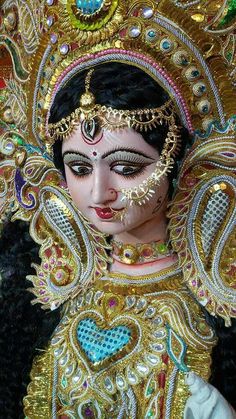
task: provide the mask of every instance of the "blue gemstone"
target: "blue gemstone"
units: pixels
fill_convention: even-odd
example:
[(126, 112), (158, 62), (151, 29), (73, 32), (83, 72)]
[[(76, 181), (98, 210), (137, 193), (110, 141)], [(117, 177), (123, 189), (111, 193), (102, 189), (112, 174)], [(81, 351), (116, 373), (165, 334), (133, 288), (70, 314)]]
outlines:
[(76, 5), (79, 10), (85, 15), (91, 15), (98, 11), (101, 7), (104, 1), (105, 0), (76, 0)]
[(183, 57), (181, 61), (182, 65), (186, 66), (186, 64), (187, 66), (189, 62), (187, 58)]
[(201, 92), (205, 92), (206, 91), (206, 87), (207, 86), (203, 85), (199, 87), (201, 88), (199, 89)]
[(167, 41), (164, 41), (162, 44), (163, 49), (167, 50), (171, 47), (171, 43)]
[(154, 38), (156, 36), (156, 32), (154, 30), (150, 30), (149, 32), (148, 30), (148, 35), (150, 38)]
[(193, 70), (191, 74), (192, 74), (193, 77), (198, 77), (200, 74), (198, 70)]

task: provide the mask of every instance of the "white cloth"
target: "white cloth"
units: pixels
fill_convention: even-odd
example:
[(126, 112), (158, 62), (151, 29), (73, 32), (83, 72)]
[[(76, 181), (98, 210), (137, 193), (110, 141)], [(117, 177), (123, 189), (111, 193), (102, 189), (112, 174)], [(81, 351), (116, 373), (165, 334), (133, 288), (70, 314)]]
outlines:
[(185, 381), (188, 386), (191, 394), (187, 400), (184, 412), (184, 419), (236, 419), (236, 413), (232, 407), (228, 403), (215, 387), (209, 384), (196, 374), (191, 372), (186, 375)]

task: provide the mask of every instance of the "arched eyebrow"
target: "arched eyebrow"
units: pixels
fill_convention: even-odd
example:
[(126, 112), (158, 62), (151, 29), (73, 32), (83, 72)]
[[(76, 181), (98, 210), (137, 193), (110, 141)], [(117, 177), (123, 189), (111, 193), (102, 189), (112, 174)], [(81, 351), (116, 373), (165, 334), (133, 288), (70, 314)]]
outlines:
[(70, 155), (75, 155), (76, 157), (78, 156), (82, 157), (87, 160), (89, 161), (91, 160), (90, 157), (83, 153), (78, 151), (78, 150), (77, 150), (72, 149), (65, 151), (62, 156), (63, 160), (65, 157), (65, 156)]
[(109, 156), (117, 152), (121, 152), (120, 151), (134, 154), (147, 158), (151, 160), (156, 160), (142, 152), (137, 150), (133, 148), (119, 147), (117, 147), (107, 152), (102, 155), (102, 159), (104, 159)]
[[(147, 155), (141, 151), (139, 151), (133, 148), (119, 147), (117, 147), (104, 153), (101, 157), (101, 159), (104, 159), (116, 153), (121, 152), (131, 153), (154, 161), (155, 159)], [(79, 151), (80, 150), (73, 149), (72, 149), (65, 151), (62, 156), (63, 158), (63, 160), (66, 155), (73, 155), (84, 158), (85, 159), (89, 161), (91, 161), (91, 158), (87, 155), (86, 154)]]

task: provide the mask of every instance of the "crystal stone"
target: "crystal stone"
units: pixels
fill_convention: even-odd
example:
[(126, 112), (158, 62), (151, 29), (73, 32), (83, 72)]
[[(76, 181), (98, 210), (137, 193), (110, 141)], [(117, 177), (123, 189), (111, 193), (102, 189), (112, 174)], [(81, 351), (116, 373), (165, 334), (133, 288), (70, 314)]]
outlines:
[(93, 296), (93, 291), (90, 291), (86, 294), (85, 299), (87, 304), (90, 304), (92, 300)]
[(77, 304), (77, 308), (80, 308), (83, 302), (83, 296), (79, 296), (77, 299), (76, 306)]
[(73, 370), (73, 365), (70, 365), (66, 367), (65, 372), (66, 375), (69, 376), (72, 374)]
[(136, 368), (137, 368), (138, 373), (143, 376), (146, 376), (149, 372), (149, 367), (147, 365), (143, 364), (137, 364)]
[(10, 142), (8, 142), (5, 146), (4, 148), (8, 151), (12, 151), (14, 148), (14, 144)]
[(134, 26), (130, 28), (129, 33), (130, 37), (135, 38), (139, 36), (141, 32), (139, 27), (135, 26)]
[(58, 357), (56, 358), (60, 357), (60, 356), (63, 352), (63, 348), (58, 348), (54, 350), (54, 353), (55, 357)]
[(61, 336), (57, 337), (52, 338), (51, 343), (53, 346), (57, 344), (62, 338)]
[(69, 359), (69, 355), (68, 354), (66, 355), (59, 360), (59, 364), (62, 366), (65, 366)]
[(51, 27), (53, 25), (54, 21), (54, 17), (52, 16), (48, 16), (46, 20), (47, 26)]
[(133, 372), (134, 371), (128, 370), (127, 375), (128, 382), (132, 385), (134, 385), (138, 383), (138, 379), (137, 375)]
[(158, 326), (162, 324), (163, 322), (163, 320), (161, 316), (158, 316), (152, 320), (152, 323), (154, 323), (154, 325)]
[(104, 381), (104, 386), (106, 387), (107, 391), (112, 392), (114, 391), (114, 386), (110, 378), (108, 377), (106, 377)]
[(150, 308), (149, 306), (145, 312), (145, 317), (150, 318), (154, 316), (155, 315), (156, 309), (155, 307), (150, 306)]
[(136, 307), (138, 310), (142, 310), (147, 304), (147, 300), (144, 298), (140, 298), (137, 303), (136, 306)]
[(56, 34), (54, 33), (52, 33), (50, 37), (50, 39), (53, 45), (54, 44), (56, 43), (58, 38)]
[(143, 17), (146, 19), (148, 19), (152, 17), (153, 15), (153, 9), (149, 7), (144, 7), (142, 11)]
[(159, 343), (155, 344), (157, 343), (153, 344), (150, 345), (152, 349), (158, 352), (162, 352), (164, 349), (165, 348), (163, 344)]
[(96, 292), (94, 296), (94, 300), (96, 304), (100, 298), (101, 300), (101, 298), (103, 295), (103, 291), (100, 291), (100, 290)]
[(129, 308), (133, 307), (136, 301), (136, 298), (133, 296), (127, 296), (126, 298), (126, 302), (127, 308)]
[(160, 357), (152, 354), (148, 354), (146, 357), (147, 361), (153, 366), (154, 366), (160, 363), (161, 362)]
[(166, 336), (166, 334), (165, 330), (161, 329), (162, 330), (158, 330), (154, 332), (154, 336), (158, 339), (162, 338)]
[(65, 44), (62, 44), (60, 47), (60, 51), (62, 55), (66, 55), (68, 53), (69, 49), (69, 45)]
[(124, 390), (126, 388), (126, 384), (125, 380), (121, 375), (117, 375), (116, 380), (116, 384), (118, 389), (120, 390)]
[(81, 370), (77, 370), (76, 374), (73, 376), (72, 380), (74, 384), (78, 384), (82, 377), (82, 375)]

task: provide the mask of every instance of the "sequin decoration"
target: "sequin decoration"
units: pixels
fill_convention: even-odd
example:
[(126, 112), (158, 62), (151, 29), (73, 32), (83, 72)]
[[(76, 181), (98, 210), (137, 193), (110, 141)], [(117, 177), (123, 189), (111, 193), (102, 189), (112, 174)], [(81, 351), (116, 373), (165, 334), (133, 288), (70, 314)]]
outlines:
[(80, 321), (78, 325), (77, 332), (77, 338), (79, 343), (89, 359), (93, 363), (99, 362), (104, 360), (109, 357), (116, 354), (120, 350), (130, 341), (131, 337), (131, 333), (130, 329), (126, 326), (122, 325), (117, 326), (111, 329), (106, 330), (98, 328), (95, 321), (91, 318), (87, 318)]

